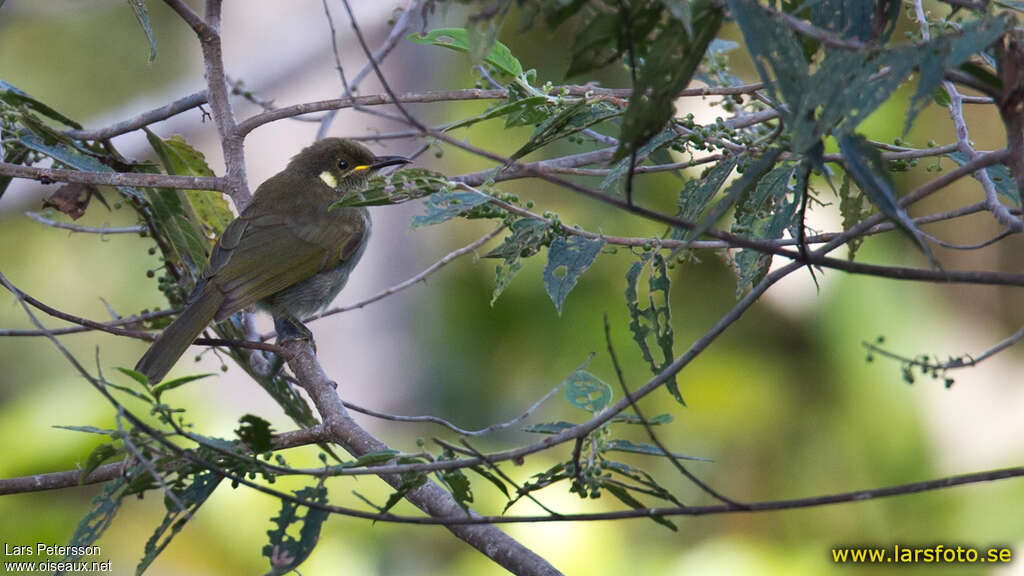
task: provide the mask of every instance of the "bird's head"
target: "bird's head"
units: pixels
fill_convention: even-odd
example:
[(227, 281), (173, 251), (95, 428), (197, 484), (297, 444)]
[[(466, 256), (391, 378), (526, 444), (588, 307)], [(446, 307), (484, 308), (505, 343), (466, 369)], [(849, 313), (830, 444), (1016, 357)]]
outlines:
[(290, 161), (288, 169), (294, 170), (305, 178), (311, 178), (341, 193), (361, 188), (370, 176), (382, 169), (407, 163), (411, 160), (401, 156), (376, 156), (368, 148), (357, 142), (339, 138), (326, 138), (316, 142), (303, 150)]

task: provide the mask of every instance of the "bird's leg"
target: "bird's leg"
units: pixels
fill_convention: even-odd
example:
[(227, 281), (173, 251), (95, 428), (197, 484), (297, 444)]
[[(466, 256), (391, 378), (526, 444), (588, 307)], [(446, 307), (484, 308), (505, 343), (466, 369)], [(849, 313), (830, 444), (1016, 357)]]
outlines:
[(316, 345), (311, 332), (303, 323), (294, 317), (286, 316), (274, 317), (275, 329), (277, 333), (277, 342), (280, 344), (285, 342), (297, 340), (308, 342), (316, 353)]

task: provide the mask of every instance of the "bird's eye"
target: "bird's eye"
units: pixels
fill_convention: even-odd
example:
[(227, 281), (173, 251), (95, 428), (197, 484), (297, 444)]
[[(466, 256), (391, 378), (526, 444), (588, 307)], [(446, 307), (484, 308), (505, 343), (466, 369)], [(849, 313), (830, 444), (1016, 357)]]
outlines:
[(337, 164), (338, 168), (341, 170), (345, 170), (349, 167), (348, 163), (344, 160), (339, 160)]

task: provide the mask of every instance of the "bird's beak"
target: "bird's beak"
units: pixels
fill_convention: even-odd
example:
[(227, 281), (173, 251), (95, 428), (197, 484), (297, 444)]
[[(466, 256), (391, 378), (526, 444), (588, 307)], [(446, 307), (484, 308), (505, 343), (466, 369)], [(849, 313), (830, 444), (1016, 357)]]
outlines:
[(376, 171), (386, 167), (406, 164), (412, 161), (406, 157), (394, 155), (396, 156), (377, 156), (374, 162), (368, 167), (372, 171)]

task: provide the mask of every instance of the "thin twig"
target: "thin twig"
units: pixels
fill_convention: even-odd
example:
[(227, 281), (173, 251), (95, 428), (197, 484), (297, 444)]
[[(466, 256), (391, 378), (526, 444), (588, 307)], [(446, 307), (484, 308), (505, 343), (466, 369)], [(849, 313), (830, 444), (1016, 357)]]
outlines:
[(141, 225), (118, 227), (93, 227), (58, 221), (50, 219), (36, 212), (29, 211), (24, 214), (30, 218), (42, 224), (55, 228), (67, 230), (72, 232), (98, 234), (103, 235), (128, 234), (137, 234), (146, 231), (146, 227)]

